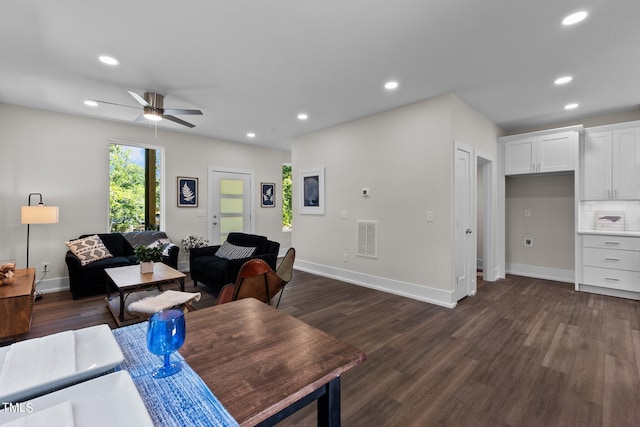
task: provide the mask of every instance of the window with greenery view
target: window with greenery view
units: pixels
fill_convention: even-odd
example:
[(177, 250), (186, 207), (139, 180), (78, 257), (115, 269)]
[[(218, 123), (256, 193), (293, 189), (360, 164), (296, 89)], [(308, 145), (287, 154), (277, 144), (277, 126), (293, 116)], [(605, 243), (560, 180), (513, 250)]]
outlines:
[(160, 150), (117, 144), (110, 144), (110, 232), (123, 232), (147, 230), (160, 230), (160, 196), (161, 168)]
[(282, 185), (283, 191), (282, 216), (283, 230), (290, 230), (292, 227), (292, 169), (291, 165), (284, 164), (282, 170)]

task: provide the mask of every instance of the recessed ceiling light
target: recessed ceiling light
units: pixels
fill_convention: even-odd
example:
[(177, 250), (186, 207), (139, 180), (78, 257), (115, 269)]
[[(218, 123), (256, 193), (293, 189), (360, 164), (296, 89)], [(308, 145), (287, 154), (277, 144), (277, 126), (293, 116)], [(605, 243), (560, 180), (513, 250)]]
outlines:
[(576, 108), (580, 105), (576, 103), (573, 103), (565, 105), (564, 109), (567, 110), (571, 110)]
[(586, 11), (580, 11), (569, 15), (563, 19), (562, 24), (566, 26), (573, 25), (580, 22), (584, 20), (587, 16), (588, 15)]
[(558, 85), (562, 85), (568, 83), (572, 81), (573, 77), (569, 76), (558, 77), (554, 82), (554, 84)]
[(389, 81), (385, 83), (384, 87), (388, 90), (394, 90), (398, 88), (399, 87), (399, 83), (396, 81)]
[(119, 61), (116, 59), (110, 56), (103, 55), (99, 57), (99, 60), (103, 63), (108, 65), (115, 66), (119, 65)]
[(84, 104), (91, 107), (97, 107), (98, 105), (98, 103), (96, 101), (92, 100), (86, 100), (85, 99)]
[(300, 120), (306, 120), (308, 119), (308, 115), (305, 113), (301, 113), (297, 115), (297, 118)]
[(255, 138), (256, 136), (256, 134), (252, 132), (248, 132), (246, 136), (249, 138)]

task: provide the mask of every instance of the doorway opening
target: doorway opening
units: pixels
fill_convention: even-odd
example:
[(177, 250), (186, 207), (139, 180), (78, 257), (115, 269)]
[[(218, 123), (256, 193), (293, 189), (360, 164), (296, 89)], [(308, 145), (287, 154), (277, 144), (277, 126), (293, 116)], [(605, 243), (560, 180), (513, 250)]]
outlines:
[(476, 231), (476, 268), (478, 279), (485, 281), (495, 281), (497, 276), (494, 251), (495, 245), (494, 220), (494, 162), (481, 154), (477, 154), (476, 161)]

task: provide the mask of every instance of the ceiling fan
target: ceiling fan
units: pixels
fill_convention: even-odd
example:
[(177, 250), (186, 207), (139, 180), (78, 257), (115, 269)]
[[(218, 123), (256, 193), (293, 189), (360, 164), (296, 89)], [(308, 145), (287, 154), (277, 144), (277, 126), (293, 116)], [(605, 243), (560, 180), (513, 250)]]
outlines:
[[(146, 92), (141, 97), (138, 93), (131, 91), (127, 91), (137, 102), (143, 106), (143, 114), (133, 121), (139, 122), (145, 119), (153, 121), (158, 121), (166, 119), (193, 129), (195, 125), (179, 118), (173, 115), (203, 115), (202, 111), (193, 109), (165, 109), (163, 103), (164, 96), (153, 92)], [(104, 101), (94, 100), (97, 102), (107, 104), (127, 107), (132, 108), (140, 108), (138, 107), (132, 107), (128, 105), (120, 104)]]

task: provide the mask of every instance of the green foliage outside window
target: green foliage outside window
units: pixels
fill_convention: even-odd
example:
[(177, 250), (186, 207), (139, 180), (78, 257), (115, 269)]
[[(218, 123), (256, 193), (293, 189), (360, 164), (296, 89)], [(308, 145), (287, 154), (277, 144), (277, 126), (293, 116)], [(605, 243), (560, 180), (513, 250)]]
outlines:
[[(145, 177), (145, 167), (139, 163), (145, 161), (131, 159), (131, 154), (136, 150), (140, 150), (143, 154), (146, 149), (116, 144), (110, 144), (110, 197), (109, 201), (110, 217), (110, 231), (117, 232), (140, 231), (145, 229), (145, 188), (146, 184)], [(155, 190), (157, 206), (151, 207), (151, 211), (158, 217), (160, 196), (159, 191), (159, 154), (156, 160), (156, 177)]]
[(282, 172), (282, 186), (283, 190), (282, 217), (283, 229), (292, 229), (292, 169), (291, 165), (283, 165)]

